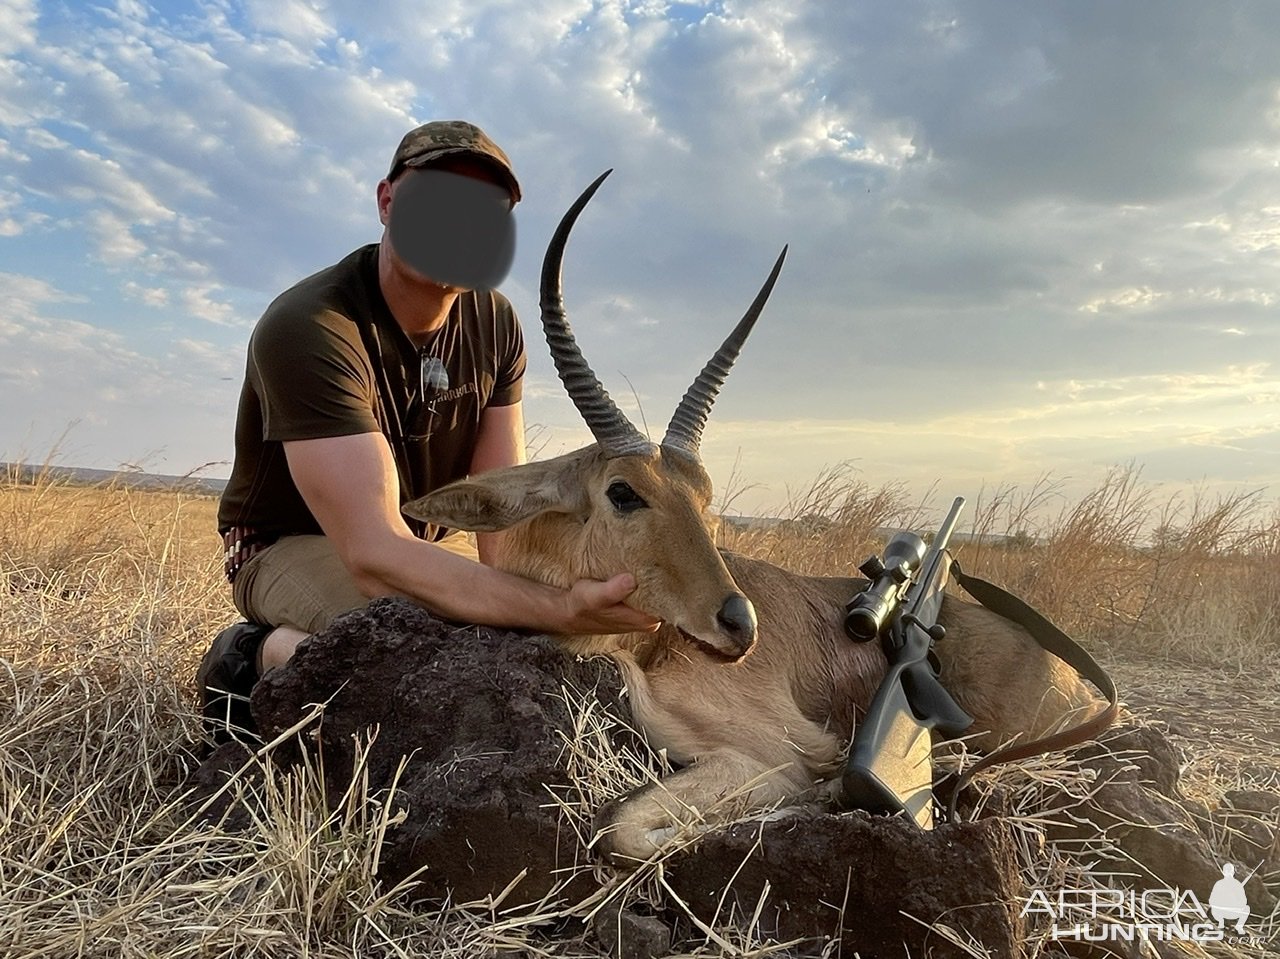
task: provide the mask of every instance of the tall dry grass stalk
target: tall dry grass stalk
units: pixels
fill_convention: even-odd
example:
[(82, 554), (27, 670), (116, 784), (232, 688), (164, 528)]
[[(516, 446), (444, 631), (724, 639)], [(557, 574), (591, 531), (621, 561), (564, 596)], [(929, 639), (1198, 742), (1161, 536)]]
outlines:
[[(1128, 653), (1136, 650), (1214, 665), (1229, 663), (1237, 668), (1274, 667), (1280, 660), (1280, 512), (1253, 492), (1211, 496), (1198, 491), (1159, 499), (1132, 466), (1114, 468), (1078, 501), (1064, 502), (1059, 484), (1046, 475), (1027, 487), (1005, 486), (980, 492), (963, 516), (951, 549), (967, 572), (992, 580), (1026, 599), (1072, 633)], [(724, 547), (765, 559), (801, 573), (856, 576), (858, 563), (880, 548), (893, 529), (931, 529), (943, 510), (911, 499), (900, 485), (871, 486), (845, 467), (826, 471), (788, 503), (782, 522), (743, 529), (726, 522), (719, 533)]]
[[(498, 954), (594, 956), (601, 950), (582, 930), (592, 912), (618, 901), (680, 911), (664, 881), (661, 857), (627, 876), (613, 876), (598, 896), (568, 913), (551, 901), (531, 914), (511, 915), (501, 902), (413, 910), (376, 880), (380, 837), (398, 822), (395, 788), (374, 792), (358, 768), (343, 802), (329, 809), (318, 772), (303, 766), (277, 778), (264, 754), (227, 785), (251, 812), (250, 828), (233, 832), (192, 818), (180, 791), (197, 758), (198, 730), (190, 677), (211, 636), (235, 616), (221, 581), (213, 499), (191, 494), (77, 487), (44, 480), (28, 486), (11, 479), (0, 483), (0, 955), (21, 959), (82, 957), (466, 957)], [(973, 570), (1003, 581), (1085, 636), (1209, 659), (1275, 663), (1274, 617), (1280, 522), (1246, 497), (1153, 505), (1132, 473), (1120, 472), (1049, 524), (1032, 526), (1036, 502), (1050, 488), (996, 491), (977, 512), (978, 531), (1022, 533), (1010, 541), (976, 538), (959, 551)], [(929, 509), (898, 487), (872, 487), (837, 469), (794, 498), (791, 521), (766, 529), (722, 531), (727, 545), (805, 572), (850, 574), (890, 527), (919, 525)], [(661, 757), (609, 749), (611, 718), (583, 699), (564, 755), (574, 786), (548, 798), (585, 843), (598, 804), (663, 772)], [(751, 915), (735, 914), (707, 926), (688, 920), (700, 943), (688, 955), (791, 955), (790, 945), (758, 936)], [(1046, 862), (1029, 799), (1021, 825), (1029, 879), (1087, 869), (1067, 852)], [(1051, 764), (1007, 771), (1029, 796), (1054, 784), (1085, 789), (1087, 777)], [(1154, 544), (1142, 540), (1154, 510), (1162, 532)]]

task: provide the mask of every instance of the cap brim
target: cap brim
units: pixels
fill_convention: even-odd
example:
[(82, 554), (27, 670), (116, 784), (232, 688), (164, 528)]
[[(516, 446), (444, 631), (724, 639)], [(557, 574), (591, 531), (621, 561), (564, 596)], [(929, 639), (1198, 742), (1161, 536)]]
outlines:
[(448, 147), (429, 151), (402, 162), (401, 168), (416, 168), (428, 167), (441, 159), (452, 156), (467, 156), (480, 162), (496, 173), (511, 193), (514, 201), (519, 202), (522, 198), (522, 193), (518, 182), (511, 171), (499, 161), (488, 154), (464, 147)]

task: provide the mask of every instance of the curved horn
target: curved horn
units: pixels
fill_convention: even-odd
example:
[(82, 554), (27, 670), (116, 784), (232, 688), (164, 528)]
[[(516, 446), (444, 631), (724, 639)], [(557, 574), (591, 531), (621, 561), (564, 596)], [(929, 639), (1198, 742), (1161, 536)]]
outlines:
[(701, 436), (713, 404), (771, 292), (787, 254), (785, 245), (770, 274), (746, 313), (685, 394), (673, 416), (661, 447), (677, 450), (698, 458)]
[(608, 458), (649, 452), (653, 445), (639, 433), (615, 405), (582, 355), (566, 317), (562, 291), (562, 262), (569, 234), (579, 214), (612, 170), (608, 170), (594, 181), (579, 197), (560, 221), (547, 248), (542, 268), (540, 305), (543, 328), (558, 373), (570, 397)]

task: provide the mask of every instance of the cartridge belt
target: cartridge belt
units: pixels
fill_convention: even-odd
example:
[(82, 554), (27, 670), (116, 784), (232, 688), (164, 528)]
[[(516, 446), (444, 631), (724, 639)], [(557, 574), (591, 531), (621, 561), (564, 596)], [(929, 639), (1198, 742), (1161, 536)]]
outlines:
[(224, 572), (229, 583), (234, 583), (237, 573), (251, 558), (276, 542), (279, 537), (245, 526), (233, 526), (222, 533), (224, 548)]

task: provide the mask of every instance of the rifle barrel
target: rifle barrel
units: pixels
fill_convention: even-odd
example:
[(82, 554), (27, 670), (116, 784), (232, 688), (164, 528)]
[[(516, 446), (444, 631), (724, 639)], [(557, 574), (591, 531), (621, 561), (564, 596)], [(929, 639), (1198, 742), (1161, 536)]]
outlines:
[(917, 608), (925, 596), (928, 585), (934, 581), (938, 565), (942, 559), (961, 511), (966, 503), (964, 497), (957, 496), (934, 537), (919, 574), (910, 588), (910, 593), (904, 604), (905, 611), (913, 614), (917, 612)]

